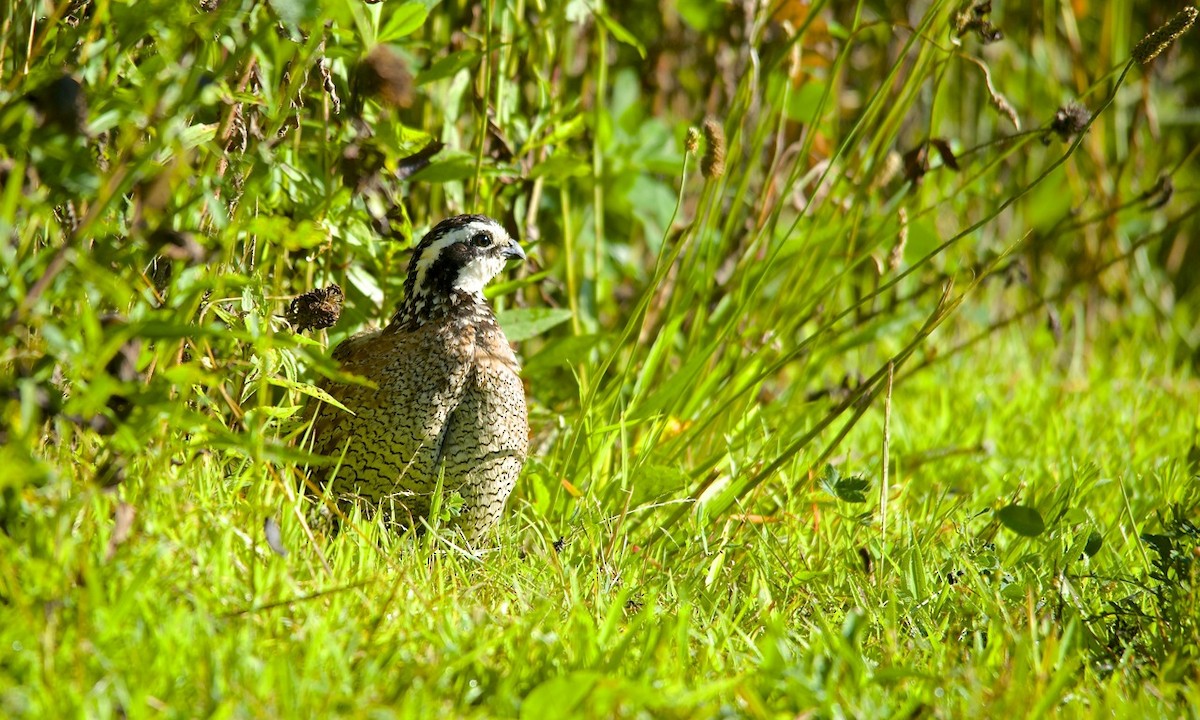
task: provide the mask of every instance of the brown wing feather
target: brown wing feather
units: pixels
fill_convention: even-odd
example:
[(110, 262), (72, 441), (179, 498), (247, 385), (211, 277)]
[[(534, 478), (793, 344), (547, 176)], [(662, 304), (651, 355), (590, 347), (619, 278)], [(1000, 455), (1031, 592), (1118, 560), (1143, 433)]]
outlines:
[(528, 427), (524, 388), (518, 374), (518, 364), (502, 333), (497, 330), (477, 347), (473, 371), (467, 379), (460, 402), (450, 418), (440, 456), (444, 469), (444, 487), (446, 492), (459, 492), (465, 501), (457, 521), (471, 542), (476, 540), (498, 520), (526, 457), (528, 445)]
[[(346, 372), (371, 379), (378, 387), (329, 382), (323, 388), (356, 414), (351, 415), (335, 407), (322, 403), (314, 421), (314, 451), (342, 461), (333, 480), (333, 492), (340, 497), (355, 496), (386, 506), (389, 499), (415, 517), (424, 513), (436, 482), (439, 455), (450, 416), (460, 402), (470, 371), (474, 342), (443, 327), (424, 327), (413, 332), (375, 331), (354, 336), (340, 345), (333, 354)], [(315, 469), (317, 483), (323, 486), (331, 481), (332, 466)]]

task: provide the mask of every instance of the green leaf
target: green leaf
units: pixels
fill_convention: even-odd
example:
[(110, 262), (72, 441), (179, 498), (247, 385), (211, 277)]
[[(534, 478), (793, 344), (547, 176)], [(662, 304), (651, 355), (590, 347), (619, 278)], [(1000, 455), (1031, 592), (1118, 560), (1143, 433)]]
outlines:
[(441, 183), (464, 180), (473, 177), (477, 161), (474, 157), (464, 154), (456, 157), (446, 157), (433, 162), (413, 175), (410, 179), (424, 182)]
[(459, 72), (476, 64), (482, 56), (480, 52), (464, 50), (452, 53), (436, 61), (418, 74), (417, 85), (422, 85), (453, 76)]
[(319, 3), (314, 0), (270, 0), (270, 5), (284, 22), (293, 26), (297, 26), (317, 16), (319, 9)]
[(314, 385), (303, 383), (280, 377), (272, 377), (267, 379), (270, 384), (287, 389), (295, 390), (303, 394), (313, 397), (336, 407), (353, 415), (354, 413), (323, 389)]
[(570, 335), (549, 341), (541, 351), (525, 360), (523, 370), (523, 374), (527, 377), (532, 377), (562, 365), (569, 365), (584, 361), (592, 349), (596, 347), (604, 336), (600, 334), (588, 334), (584, 335)]
[(550, 678), (532, 690), (521, 704), (521, 718), (538, 718), (568, 715), (582, 704), (602, 677), (599, 673), (577, 671), (567, 674)]
[(866, 491), (869, 487), (869, 481), (862, 477), (854, 475), (846, 477), (842, 477), (836, 467), (827, 464), (820, 482), (823, 488), (832, 495), (842, 501), (856, 503), (866, 502)]
[(724, 21), (725, 10), (722, 4), (713, 2), (709, 0), (678, 0), (676, 10), (685, 23), (694, 29), (704, 32)]
[(247, 423), (251, 426), (255, 425), (248, 419), (256, 419), (260, 417), (274, 419), (286, 419), (291, 417), (302, 411), (303, 406), (299, 405), (282, 405), (278, 406), (261, 406), (252, 408), (246, 412)]
[(582, 177), (591, 173), (591, 165), (586, 161), (580, 158), (571, 156), (564, 152), (559, 152), (552, 155), (544, 161), (534, 166), (529, 174), (531, 178), (546, 177), (552, 179), (559, 179), (573, 177)]
[(676, 497), (685, 493), (691, 482), (691, 478), (683, 469), (679, 467), (650, 463), (635, 469), (632, 474), (633, 505), (640, 505), (667, 496)]
[(181, 143), (184, 149), (191, 149), (213, 140), (216, 135), (217, 128), (217, 124), (197, 124), (186, 127), (180, 135)]
[(497, 319), (503, 328), (508, 339), (513, 342), (524, 340), (538, 335), (570, 319), (572, 315), (571, 310), (560, 308), (523, 308), (509, 310), (499, 313)]
[(402, 38), (414, 32), (423, 25), (428, 15), (428, 9), (423, 2), (408, 2), (397, 7), (391, 13), (383, 24), (377, 37), (377, 42), (385, 43)]
[(375, 277), (359, 265), (351, 265), (346, 271), (346, 279), (351, 285), (368, 298), (376, 305), (382, 305), (384, 294)]
[(621, 42), (634, 48), (643, 60), (646, 56), (646, 52), (645, 48), (639, 40), (627, 29), (620, 24), (605, 11), (598, 7), (595, 11), (595, 16), (614, 38)]
[(576, 114), (559, 123), (548, 132), (544, 138), (530, 145), (530, 149), (543, 145), (555, 145), (582, 134), (586, 128), (586, 120), (583, 114)]
[[(233, 337), (246, 338), (245, 334), (239, 332), (231, 327), (224, 326), (219, 323), (208, 323), (204, 325), (191, 325), (163, 320), (150, 320), (139, 322), (133, 325), (135, 336), (150, 340), (170, 340), (206, 337), (222, 338)], [(214, 305), (214, 311), (220, 313), (220, 308)]]
[(1100, 550), (1103, 544), (1103, 538), (1098, 532), (1093, 532), (1089, 534), (1083, 552), (1088, 557), (1094, 557)]
[(1027, 537), (1035, 537), (1045, 532), (1045, 524), (1041, 515), (1036, 509), (1026, 506), (1014, 504), (1001, 508), (997, 513), (997, 517), (1002, 524), (1014, 532)]

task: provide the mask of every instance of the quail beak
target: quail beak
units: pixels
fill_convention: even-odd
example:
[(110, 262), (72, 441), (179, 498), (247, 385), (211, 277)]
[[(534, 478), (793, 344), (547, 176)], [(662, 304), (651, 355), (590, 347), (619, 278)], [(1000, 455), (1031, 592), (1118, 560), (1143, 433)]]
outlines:
[(501, 254), (505, 259), (518, 259), (523, 261), (527, 259), (525, 252), (515, 240), (511, 240), (509, 244), (502, 249)]

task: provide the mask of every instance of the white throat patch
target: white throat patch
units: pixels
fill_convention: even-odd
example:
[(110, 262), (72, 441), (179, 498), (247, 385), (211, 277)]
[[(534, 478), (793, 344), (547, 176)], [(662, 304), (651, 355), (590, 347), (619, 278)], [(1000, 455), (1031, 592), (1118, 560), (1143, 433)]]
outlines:
[(483, 289), (489, 281), (504, 269), (506, 262), (504, 258), (488, 257), (474, 260), (461, 269), (454, 283), (453, 288), (472, 294), (482, 295)]

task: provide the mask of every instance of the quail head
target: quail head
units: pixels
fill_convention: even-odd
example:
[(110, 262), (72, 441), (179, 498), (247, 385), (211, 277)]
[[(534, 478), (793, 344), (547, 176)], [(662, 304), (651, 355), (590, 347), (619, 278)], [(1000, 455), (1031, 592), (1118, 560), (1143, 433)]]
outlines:
[(344, 370), (370, 384), (327, 382), (322, 387), (352, 413), (324, 403), (317, 408), (313, 423), (314, 451), (330, 458), (330, 465), (314, 468), (312, 478), (343, 503), (360, 501), (403, 526), (416, 527), (427, 514), (440, 476), (444, 495), (459, 494), (464, 502), (453, 521), (470, 542), (477, 542), (498, 519), (527, 455), (528, 431), (525, 397), (516, 358), (482, 291), (511, 259), (524, 260), (525, 252), (497, 222), (483, 215), (463, 215), (442, 220), (420, 241), (409, 264), (402, 301), (387, 327), (347, 338), (332, 354)]

